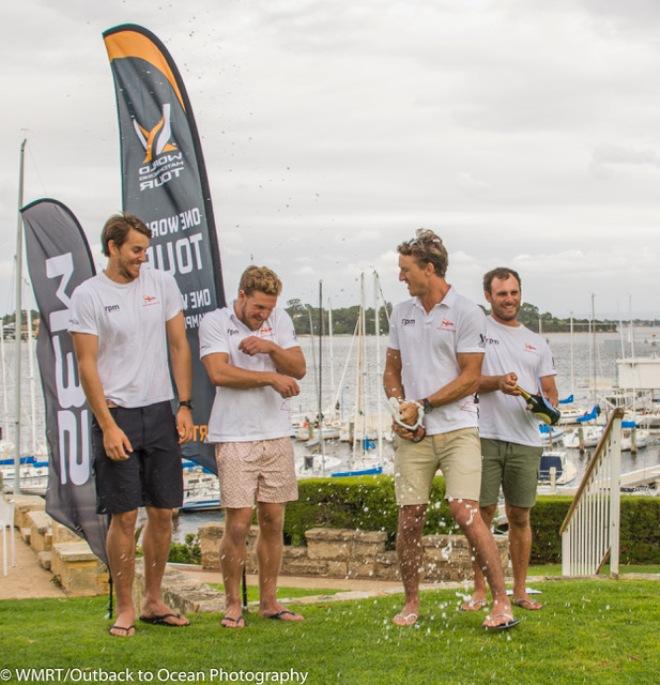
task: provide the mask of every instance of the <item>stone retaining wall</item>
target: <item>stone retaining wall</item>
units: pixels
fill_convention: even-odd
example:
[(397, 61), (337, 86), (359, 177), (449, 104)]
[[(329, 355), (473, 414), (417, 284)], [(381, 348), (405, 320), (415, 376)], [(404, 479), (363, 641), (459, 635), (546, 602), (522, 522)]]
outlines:
[[(400, 579), (396, 551), (386, 549), (386, 533), (377, 531), (362, 531), (343, 529), (313, 528), (305, 533), (307, 547), (284, 547), (282, 575), (298, 575), (343, 578), (363, 578), (385, 580), (396, 580)], [(424, 553), (422, 568), (422, 581), (460, 580), (472, 578), (471, 553), (466, 537), (460, 535), (429, 535), (422, 538)], [(219, 546), (224, 530), (223, 524), (208, 524), (199, 528), (199, 536), (203, 568), (220, 570)], [(248, 538), (246, 565), (248, 573), (256, 573), (257, 563), (255, 546), (258, 528), (252, 525)], [(508, 541), (506, 536), (495, 536), (502, 564), (506, 569), (508, 565)]]

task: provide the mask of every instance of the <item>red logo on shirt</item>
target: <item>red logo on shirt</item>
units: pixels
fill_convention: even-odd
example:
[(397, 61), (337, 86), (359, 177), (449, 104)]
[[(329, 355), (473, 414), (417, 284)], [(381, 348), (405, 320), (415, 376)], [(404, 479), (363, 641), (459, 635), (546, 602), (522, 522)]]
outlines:
[(259, 332), (260, 336), (264, 337), (267, 336), (272, 335), (273, 331), (272, 327), (269, 325), (265, 324), (260, 328)]
[(443, 319), (440, 324), (439, 328), (445, 330), (455, 330), (455, 323), (452, 321), (445, 319)]
[(524, 348), (525, 351), (534, 352), (538, 351), (537, 350), (537, 348), (531, 344), (529, 343), (525, 343)]
[(144, 294), (143, 299), (144, 303), (143, 306), (147, 306), (158, 303), (157, 302), (157, 298), (155, 296), (145, 295)]

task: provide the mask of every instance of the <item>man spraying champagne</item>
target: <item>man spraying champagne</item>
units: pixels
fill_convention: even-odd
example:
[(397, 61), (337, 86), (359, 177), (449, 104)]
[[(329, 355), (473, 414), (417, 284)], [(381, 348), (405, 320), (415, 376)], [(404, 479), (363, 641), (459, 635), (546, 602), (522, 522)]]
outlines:
[(525, 400), (527, 408), (531, 412), (542, 422), (549, 425), (556, 425), (561, 417), (560, 411), (546, 401), (543, 395), (529, 393), (518, 385), (516, 385), (515, 391)]
[[(479, 383), (480, 408), (479, 416), (482, 456), (480, 511), (485, 522), (490, 525), (496, 510), (500, 487), (503, 491), (509, 528), (509, 543), (514, 578), (513, 603), (523, 609), (538, 610), (543, 606), (532, 600), (526, 592), (526, 579), (531, 550), (530, 512), (535, 503), (539, 463), (542, 451), (542, 441), (538, 426), (539, 420), (554, 424), (558, 395), (555, 383), (555, 369), (549, 347), (544, 339), (521, 324), (517, 319), (521, 304), (521, 281), (517, 272), (508, 268), (497, 268), (485, 274), (483, 281), (484, 296), (492, 308), (486, 322), (485, 355)], [(474, 593), (462, 606), (463, 611), (477, 611), (486, 605), (486, 587), (483, 575), (478, 565), (474, 563), (475, 577)], [(540, 389), (538, 398), (522, 388)], [(545, 418), (539, 418), (536, 411), (544, 413)], [(543, 397), (548, 399), (551, 406), (547, 406)]]

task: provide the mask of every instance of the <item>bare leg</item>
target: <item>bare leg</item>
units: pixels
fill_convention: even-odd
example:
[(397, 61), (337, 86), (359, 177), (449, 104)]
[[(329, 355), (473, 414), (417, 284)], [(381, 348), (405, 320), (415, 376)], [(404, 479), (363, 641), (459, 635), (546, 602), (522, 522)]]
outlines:
[[(463, 603), (461, 607), (463, 611), (477, 611), (487, 604), (486, 596), (487, 592), (485, 577), (476, 558), (476, 551), (473, 550), (474, 557), (473, 561), (474, 583), (474, 590), (471, 599)], [(480, 507), (480, 513), (486, 527), (490, 530), (492, 520), (497, 509), (497, 504), (493, 504), (485, 507)]]
[(403, 608), (393, 619), (394, 623), (401, 626), (412, 625), (417, 621), (419, 610), (419, 592), (420, 572), (423, 556), (423, 551), (421, 543), (422, 532), (426, 515), (426, 505), (404, 505), (399, 508), (397, 536), (396, 546), (405, 596), (405, 603)]
[(117, 600), (117, 616), (114, 624), (118, 628), (109, 630), (113, 636), (128, 636), (133, 634), (135, 630), (123, 630), (135, 625), (135, 608), (133, 602), (132, 591), (134, 576), (135, 554), (135, 526), (137, 518), (137, 510), (112, 515), (106, 541), (106, 547), (111, 574)]
[(164, 616), (164, 622), (174, 625), (183, 626), (189, 623), (185, 617), (175, 615), (175, 612), (162, 601), (161, 592), (162, 581), (171, 543), (172, 517), (172, 510), (147, 506), (147, 522), (144, 529), (143, 542), (145, 582), (145, 591), (142, 609), (142, 617)]
[(220, 546), (220, 558), (223, 576), (225, 592), (225, 613), (221, 624), (226, 627), (233, 628), (242, 628), (244, 624), (241, 618), (242, 612), (240, 588), (242, 573), (245, 564), (246, 548), (246, 539), (252, 517), (252, 507), (244, 508), (225, 508), (225, 530)]
[(507, 596), (504, 580), (504, 576), (497, 549), (493, 536), (481, 517), (479, 511), (478, 502), (470, 500), (454, 500), (449, 503), (450, 511), (474, 550), (478, 562), (489, 584), (493, 600), (493, 607), (492, 614), (487, 617), (483, 625), (487, 627), (494, 627), (512, 618), (511, 605)]
[(285, 504), (277, 503), (259, 502), (257, 506), (258, 510), (259, 534), (256, 548), (259, 566), (260, 605), (259, 612), (262, 616), (272, 616), (277, 615), (282, 621), (297, 621), (304, 620), (302, 616), (294, 612), (289, 612), (286, 607), (277, 601), (277, 581), (281, 563), (283, 547), (283, 527), (285, 508)]
[(514, 603), (530, 610), (539, 610), (542, 605), (530, 599), (526, 590), (526, 580), (531, 551), (532, 535), (530, 521), (530, 508), (521, 508), (506, 504), (506, 511), (509, 524), (509, 544), (513, 570), (514, 582), (513, 591)]

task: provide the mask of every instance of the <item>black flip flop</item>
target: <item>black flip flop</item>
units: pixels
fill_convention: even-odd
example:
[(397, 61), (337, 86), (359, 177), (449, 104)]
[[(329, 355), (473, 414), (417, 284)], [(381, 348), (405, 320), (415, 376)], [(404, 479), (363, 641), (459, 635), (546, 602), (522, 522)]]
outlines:
[(520, 623), (520, 619), (512, 618), (512, 619), (503, 623), (497, 624), (492, 626), (484, 625), (483, 626), (486, 631), (501, 631), (510, 629)]
[(287, 609), (284, 609), (272, 614), (266, 615), (265, 617), (270, 619), (279, 620), (287, 622), (294, 622), (292, 621), (285, 621), (287, 620), (282, 617), (286, 615), (295, 616), (301, 616), (295, 612), (291, 611)]
[(176, 628), (185, 627), (189, 626), (190, 622), (183, 624), (177, 624), (167, 621), (168, 618), (181, 618), (180, 614), (168, 613), (160, 615), (154, 615), (150, 616), (142, 615), (138, 618), (141, 622), (153, 625), (157, 625)]

